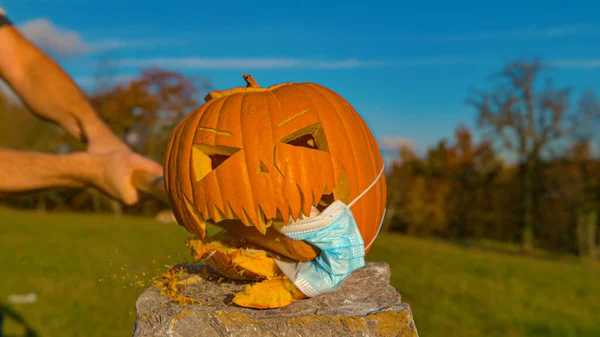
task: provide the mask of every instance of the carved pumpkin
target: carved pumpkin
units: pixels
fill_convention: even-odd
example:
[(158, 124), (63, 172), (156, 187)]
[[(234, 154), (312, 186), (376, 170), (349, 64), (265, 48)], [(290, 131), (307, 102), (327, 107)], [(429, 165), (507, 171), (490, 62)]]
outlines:
[[(205, 97), (205, 103), (182, 120), (172, 134), (165, 158), (165, 182), (175, 216), (179, 224), (200, 238), (204, 238), (206, 222), (232, 225), (236, 223), (255, 228), (258, 236), (269, 232), (276, 223), (287, 224), (290, 216), (295, 220), (302, 214), (310, 214), (311, 206), (325, 207), (334, 200), (340, 199), (347, 204), (365, 190), (377, 177), (384, 163), (376, 141), (363, 119), (345, 99), (328, 88), (312, 83), (284, 83), (261, 89), (251, 76), (244, 75), (248, 86), (213, 92)], [(385, 175), (382, 175), (373, 187), (351, 208), (366, 245), (377, 235), (383, 215), (386, 201)]]

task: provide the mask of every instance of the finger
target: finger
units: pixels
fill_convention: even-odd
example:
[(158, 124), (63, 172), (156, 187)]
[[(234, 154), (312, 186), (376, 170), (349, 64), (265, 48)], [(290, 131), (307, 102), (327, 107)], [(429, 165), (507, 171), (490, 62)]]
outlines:
[(134, 188), (132, 184), (130, 187), (128, 183), (126, 187), (125, 185), (125, 190), (122, 194), (121, 198), (124, 203), (129, 206), (131, 206), (135, 204), (139, 201), (139, 194), (135, 188)]
[(139, 194), (136, 187), (133, 184), (131, 176), (136, 167), (131, 165), (131, 160), (128, 160), (127, 167), (126, 165), (125, 169), (127, 173), (119, 178), (120, 184), (118, 188), (120, 192), (120, 198), (122, 202), (129, 206), (133, 205), (139, 202)]
[(134, 168), (135, 169), (139, 168), (150, 173), (158, 175), (162, 175), (164, 170), (163, 166), (156, 162), (152, 160), (142, 156), (138, 154), (133, 153), (131, 159), (131, 163)]

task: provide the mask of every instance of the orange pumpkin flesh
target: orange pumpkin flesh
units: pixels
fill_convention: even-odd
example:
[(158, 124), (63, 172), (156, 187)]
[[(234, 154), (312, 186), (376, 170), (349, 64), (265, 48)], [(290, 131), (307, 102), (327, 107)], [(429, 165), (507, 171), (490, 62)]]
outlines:
[(243, 242), (233, 239), (224, 231), (217, 235), (209, 238), (188, 241), (188, 246), (196, 259), (203, 259), (211, 267), (223, 275), (233, 280), (260, 281), (252, 284), (246, 285), (242, 291), (235, 294), (232, 302), (240, 306), (259, 309), (274, 308), (280, 308), (300, 299), (306, 298), (284, 274), (280, 270), (272, 257), (263, 250), (251, 250), (243, 246)]
[(225, 229), (230, 236), (239, 240), (242, 240), (252, 245), (271, 251), (288, 258), (299, 261), (309, 261), (314, 259), (321, 252), (318, 248), (302, 241), (296, 241), (281, 234), (275, 230), (274, 225), (268, 229), (264, 235), (260, 232), (256, 231), (254, 227), (247, 227), (242, 222), (235, 220), (224, 220), (217, 224), (222, 228)]
[(273, 258), (269, 257), (264, 250), (250, 250), (245, 247), (235, 248), (221, 241), (209, 239), (205, 240), (192, 240), (188, 241), (188, 245), (196, 259), (200, 259), (205, 260), (208, 265), (223, 275), (233, 280), (262, 280), (267, 278), (281, 275), (281, 272), (277, 266)]
[(280, 308), (301, 299), (306, 298), (306, 296), (296, 288), (294, 284), (285, 276), (281, 276), (274, 278), (268, 279), (262, 282), (245, 286), (243, 291), (236, 293), (232, 302), (240, 306), (262, 309)]
[[(296, 260), (310, 260), (318, 254), (318, 250), (307, 243), (288, 239), (274, 231), (273, 227), (287, 225), (290, 217), (295, 220), (302, 214), (309, 214), (312, 206), (325, 207), (335, 199), (349, 203), (368, 187), (376, 178), (384, 162), (375, 139), (364, 121), (347, 101), (329, 89), (314, 83), (284, 83), (261, 89), (250, 76), (246, 76), (247, 87), (212, 92), (205, 98), (206, 103), (183, 119), (172, 135), (165, 159), (165, 182), (175, 216), (179, 224), (200, 238), (204, 238), (206, 223), (214, 223), (241, 237), (247, 236), (252, 243)], [(368, 193), (351, 208), (366, 245), (375, 238), (384, 213), (386, 189), (383, 175)], [(254, 234), (240, 234), (242, 226), (258, 229)]]

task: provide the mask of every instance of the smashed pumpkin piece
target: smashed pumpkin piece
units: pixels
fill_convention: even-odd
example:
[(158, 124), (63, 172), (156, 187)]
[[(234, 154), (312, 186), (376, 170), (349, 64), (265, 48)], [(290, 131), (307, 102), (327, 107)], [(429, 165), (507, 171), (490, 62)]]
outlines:
[(221, 241), (213, 240), (215, 241), (189, 240), (188, 245), (196, 259), (204, 259), (209, 266), (228, 278), (235, 280), (263, 280), (267, 278), (282, 275), (274, 259), (268, 256), (264, 250), (250, 250), (244, 247), (236, 248), (230, 246)]
[(240, 306), (264, 309), (277, 308), (286, 306), (295, 301), (306, 297), (303, 293), (299, 291), (293, 283), (285, 276), (271, 278), (261, 282), (245, 286), (243, 291), (236, 293), (232, 302)]
[(204, 240), (194, 239), (188, 241), (187, 245), (196, 259), (202, 259), (212, 268), (222, 275), (234, 280), (257, 281), (261, 282), (246, 285), (242, 291), (235, 294), (232, 303), (240, 306), (259, 309), (280, 308), (300, 299), (307, 298), (304, 294), (298, 290), (291, 280), (281, 272), (274, 259), (265, 250), (257, 250), (243, 246), (244, 243), (222, 235), (217, 235), (210, 238), (205, 238)]
[(198, 282), (202, 279), (199, 276), (191, 277), (186, 269), (182, 268), (170, 268), (162, 274), (159, 279), (153, 281), (155, 287), (160, 290), (160, 294), (164, 296), (169, 297), (175, 301), (178, 305), (190, 305), (196, 303), (195, 299), (182, 294), (182, 290), (186, 289), (190, 282)]

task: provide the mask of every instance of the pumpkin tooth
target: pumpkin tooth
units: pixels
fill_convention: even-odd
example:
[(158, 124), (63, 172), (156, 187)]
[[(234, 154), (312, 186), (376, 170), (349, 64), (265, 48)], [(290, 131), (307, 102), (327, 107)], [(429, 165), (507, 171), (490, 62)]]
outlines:
[(277, 218), (282, 221), (283, 221), (286, 225), (289, 218), (289, 208), (285, 207), (281, 207), (281, 208), (278, 207), (276, 214), (276, 218)]
[(294, 222), (298, 220), (299, 216), (299, 214), (301, 211), (301, 209), (298, 210), (298, 212), (293, 212), (295, 211), (291, 209), (291, 205), (288, 219), (284, 219), (285, 223), (288, 224), (291, 217), (291, 220), (295, 221)]
[(277, 230), (281, 229), (282, 227), (287, 225), (288, 224), (289, 214), (282, 214), (282, 211), (278, 208), (277, 207), (275, 219), (271, 223), (273, 227)]
[(320, 190), (317, 188), (313, 188), (312, 191), (312, 205), (310, 206), (315, 206), (318, 204), (322, 194), (320, 194), (316, 191)]
[(310, 186), (307, 186), (306, 190), (307, 192), (303, 200), (302, 208), (302, 212), (305, 216), (309, 216), (312, 206), (316, 204), (316, 202), (314, 199), (314, 195), (311, 190)]
[(300, 199), (297, 209), (292, 209), (292, 205), (290, 205), (290, 216), (292, 217), (293, 221), (297, 221), (305, 207), (304, 206), (306, 201), (305, 198), (303, 191), (300, 185), (296, 184), (298, 191)]
[(193, 218), (195, 220), (192, 228), (194, 233), (200, 238), (203, 239), (206, 232), (206, 220), (191, 201), (184, 195), (184, 199), (189, 213)]
[(256, 227), (251, 219), (244, 209), (242, 207), (240, 220), (244, 223), (244, 225), (249, 227), (254, 226)]
[(212, 217), (215, 223), (219, 222), (225, 219), (226, 219), (225, 213), (224, 215), (217, 206), (214, 206), (211, 213), (212, 215)]
[(226, 202), (225, 204), (224, 211), (226, 218), (231, 219), (239, 219), (238, 217), (233, 210), (230, 204)]
[(266, 216), (263, 211), (260, 207), (257, 207), (257, 213), (258, 222), (256, 223), (256, 227), (263, 235), (266, 234), (266, 228), (270, 226), (272, 221), (268, 220), (267, 220)]

